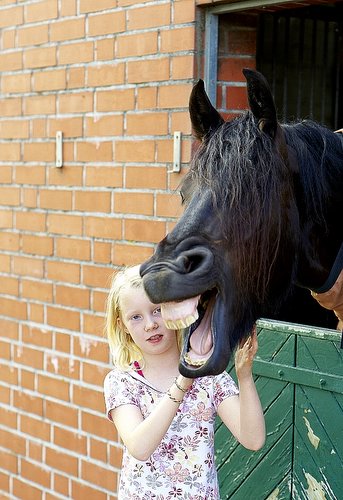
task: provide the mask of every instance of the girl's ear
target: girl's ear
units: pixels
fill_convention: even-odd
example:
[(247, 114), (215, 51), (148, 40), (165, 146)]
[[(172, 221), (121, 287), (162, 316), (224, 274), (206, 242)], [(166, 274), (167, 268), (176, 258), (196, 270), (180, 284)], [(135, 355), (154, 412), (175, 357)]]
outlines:
[(117, 320), (117, 325), (120, 329), (124, 331), (124, 333), (129, 334), (129, 332), (127, 328), (124, 323), (120, 317), (118, 317)]

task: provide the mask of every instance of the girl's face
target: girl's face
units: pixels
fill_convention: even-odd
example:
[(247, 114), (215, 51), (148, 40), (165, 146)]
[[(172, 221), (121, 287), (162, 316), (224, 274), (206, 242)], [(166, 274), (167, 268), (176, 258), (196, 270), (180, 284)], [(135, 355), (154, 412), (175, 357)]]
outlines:
[(140, 348), (143, 354), (161, 354), (170, 349), (178, 349), (175, 330), (170, 330), (166, 328), (162, 319), (160, 305), (153, 304), (148, 298), (143, 288), (129, 287), (123, 290), (120, 298), (121, 316), (119, 322), (127, 329), (136, 345)]

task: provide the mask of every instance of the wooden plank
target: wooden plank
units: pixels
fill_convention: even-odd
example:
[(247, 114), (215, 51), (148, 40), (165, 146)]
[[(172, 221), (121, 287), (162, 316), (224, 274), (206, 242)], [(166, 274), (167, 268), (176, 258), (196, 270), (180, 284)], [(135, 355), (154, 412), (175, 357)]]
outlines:
[(336, 392), (343, 395), (343, 378), (340, 376), (332, 375), (328, 373), (320, 372), (316, 372), (303, 368), (294, 367), (279, 363), (272, 363), (260, 360), (255, 360), (254, 365), (254, 374), (265, 376), (276, 379), (282, 380), (296, 384), (306, 385), (312, 387), (318, 388), (327, 391)]
[(292, 460), (292, 428), (289, 428), (283, 435), (279, 441), (272, 447), (258, 464), (254, 468), (249, 468), (249, 472), (246, 476), (244, 481), (240, 481), (239, 487), (233, 491), (231, 468), (228, 466), (227, 474), (221, 476), (221, 492), (222, 498), (234, 500), (259, 499), (265, 499), (290, 475)]

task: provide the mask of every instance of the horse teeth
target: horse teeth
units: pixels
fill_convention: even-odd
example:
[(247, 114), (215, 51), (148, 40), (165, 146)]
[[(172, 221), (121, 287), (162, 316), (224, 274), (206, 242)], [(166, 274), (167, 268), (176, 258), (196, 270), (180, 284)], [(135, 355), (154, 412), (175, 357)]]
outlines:
[(185, 353), (184, 359), (187, 363), (188, 364), (192, 366), (196, 366), (198, 367), (202, 366), (206, 363), (207, 359), (204, 359), (194, 360), (190, 357), (188, 353), (186, 355)]
[(177, 329), (179, 330), (188, 327), (198, 319), (198, 314), (196, 310), (196, 313), (192, 315), (189, 315), (187, 318), (175, 320), (167, 320), (166, 319), (165, 324), (168, 329)]

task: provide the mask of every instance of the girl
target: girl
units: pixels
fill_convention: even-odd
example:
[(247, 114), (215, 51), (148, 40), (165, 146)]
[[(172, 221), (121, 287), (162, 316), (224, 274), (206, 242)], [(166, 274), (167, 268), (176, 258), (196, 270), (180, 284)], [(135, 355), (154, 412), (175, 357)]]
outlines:
[(163, 322), (159, 306), (150, 302), (144, 290), (139, 273), (139, 265), (119, 272), (115, 275), (107, 302), (106, 329), (115, 367), (105, 378), (104, 387), (107, 415), (114, 423), (125, 446), (118, 495), (119, 500), (166, 500), (178, 498), (184, 500), (219, 500), (217, 475), (214, 462), (214, 425), (216, 413), (240, 443), (248, 449), (257, 450), (263, 446), (265, 439), (265, 430), (263, 413), (252, 375), (252, 362), (257, 350), (257, 340), (255, 331), (245, 344), (236, 351), (235, 362), (239, 390), (231, 377), (225, 372), (220, 375), (189, 380), (178, 373), (179, 349), (179, 332), (167, 329)]

